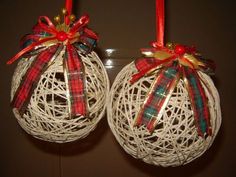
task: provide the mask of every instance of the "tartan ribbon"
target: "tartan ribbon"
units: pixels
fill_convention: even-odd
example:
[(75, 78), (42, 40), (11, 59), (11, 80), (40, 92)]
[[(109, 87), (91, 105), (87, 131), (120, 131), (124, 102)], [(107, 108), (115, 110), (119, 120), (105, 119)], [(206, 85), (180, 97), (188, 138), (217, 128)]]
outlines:
[(180, 79), (183, 79), (188, 93), (194, 115), (195, 125), (197, 128), (199, 136), (204, 137), (212, 134), (210, 122), (210, 114), (208, 106), (208, 100), (205, 92), (204, 87), (208, 88), (206, 84), (201, 79), (199, 76), (198, 71), (202, 71), (206, 73), (212, 73), (214, 70), (214, 63), (210, 60), (201, 59), (196, 51), (194, 47), (189, 47), (177, 44), (176, 45), (170, 44), (166, 46), (160, 47), (156, 42), (152, 44), (153, 48), (147, 49), (141, 49), (142, 53), (145, 57), (135, 60), (135, 65), (138, 71), (137, 73), (132, 76), (131, 83), (134, 84), (138, 80), (156, 70), (158, 70), (157, 77), (153, 82), (149, 91), (146, 96), (144, 103), (141, 107), (137, 115), (135, 122), (135, 126), (145, 125), (150, 132), (153, 132), (158, 123), (167, 105), (172, 93), (176, 87)]
[(18, 59), (23, 57), (37, 55), (24, 76), (15, 94), (11, 104), (14, 108), (18, 109), (20, 114), (23, 115), (30, 100), (32, 94), (41, 76), (48, 67), (54, 60), (61, 50), (65, 49), (65, 53), (63, 63), (66, 85), (69, 91), (69, 100), (68, 98), (70, 117), (81, 115), (86, 116), (87, 114), (87, 101), (85, 91), (84, 65), (77, 51), (78, 50), (84, 53), (90, 52), (96, 45), (96, 42), (98, 38), (94, 32), (86, 27), (89, 21), (88, 15), (85, 15), (73, 23), (62, 23), (55, 26), (47, 16), (43, 16), (39, 17), (38, 22), (33, 29), (33, 33), (24, 36), (20, 42), (21, 51), (8, 61), (7, 64), (11, 64)]

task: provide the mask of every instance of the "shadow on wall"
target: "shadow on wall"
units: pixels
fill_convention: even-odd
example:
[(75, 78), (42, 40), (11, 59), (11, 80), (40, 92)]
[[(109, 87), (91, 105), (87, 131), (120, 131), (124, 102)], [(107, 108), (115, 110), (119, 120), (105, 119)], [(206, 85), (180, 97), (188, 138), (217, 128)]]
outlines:
[(103, 117), (101, 121), (98, 124), (98, 125), (93, 132), (91, 132), (88, 136), (83, 139), (78, 140), (76, 141), (63, 144), (54, 143), (45, 141), (39, 140), (26, 133), (25, 134), (29, 140), (32, 145), (44, 152), (58, 155), (65, 156), (71, 156), (81, 154), (87, 152), (96, 147), (96, 146), (101, 140), (106, 133), (107, 133), (108, 127), (106, 120), (106, 117)]

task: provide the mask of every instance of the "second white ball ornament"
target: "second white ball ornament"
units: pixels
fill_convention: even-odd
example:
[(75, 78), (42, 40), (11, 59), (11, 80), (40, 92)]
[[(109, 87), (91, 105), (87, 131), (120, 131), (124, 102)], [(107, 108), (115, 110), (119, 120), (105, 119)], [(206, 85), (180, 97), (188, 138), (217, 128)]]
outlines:
[(107, 110), (107, 116), (109, 125), (116, 139), (125, 151), (135, 158), (140, 159), (147, 163), (159, 166), (177, 166), (186, 164), (201, 156), (212, 144), (219, 130), (221, 123), (221, 115), (219, 95), (211, 79), (208, 75), (215, 71), (213, 62), (202, 58), (194, 47), (190, 47), (178, 44), (170, 43), (164, 44), (164, 0), (156, 0), (157, 10), (157, 42), (152, 42), (151, 48), (141, 50), (143, 56), (123, 68), (117, 76), (112, 86), (110, 93)]

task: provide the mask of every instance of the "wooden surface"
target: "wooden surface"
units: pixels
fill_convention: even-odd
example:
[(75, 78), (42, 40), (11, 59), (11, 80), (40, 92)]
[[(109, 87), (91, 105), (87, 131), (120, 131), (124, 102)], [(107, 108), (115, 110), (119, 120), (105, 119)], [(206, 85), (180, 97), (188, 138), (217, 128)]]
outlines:
[[(236, 3), (232, 0), (221, 1), (201, 0), (169, 0), (166, 5), (166, 16), (166, 41), (172, 41), (190, 45), (194, 44), (206, 57), (214, 59), (217, 65), (215, 81), (221, 97), (223, 123), (220, 132), (211, 148), (199, 159), (185, 166), (173, 168), (164, 168), (148, 165), (131, 157), (119, 146), (108, 127), (105, 117), (99, 124), (95, 131), (91, 133), (89, 137), (76, 142), (62, 145), (44, 142), (32, 138), (21, 129), (13, 115), (9, 104), (11, 79), (15, 66), (5, 66), (6, 61), (18, 51), (19, 40), (22, 35), (30, 32), (32, 27), (36, 22), (38, 16), (46, 15), (52, 18), (57, 15), (64, 4), (64, 0), (16, 0), (12, 1), (0, 0), (0, 9), (1, 24), (0, 33), (1, 37), (0, 50), (0, 70), (1, 74), (0, 99), (0, 138), (1, 142), (0, 151), (0, 177), (111, 177), (171, 177), (176, 175), (186, 177), (234, 177), (236, 172), (236, 144), (235, 140), (236, 126), (235, 92), (236, 88), (236, 61), (235, 54), (236, 28), (235, 13)], [(106, 65), (108, 60), (112, 61), (112, 67), (107, 68), (111, 81), (112, 81), (121, 68), (139, 56), (139, 48), (148, 46), (149, 41), (155, 40), (155, 0), (121, 0), (117, 1), (107, 0), (96, 1), (92, 0), (75, 0), (74, 10), (78, 16), (86, 12), (90, 14), (91, 20), (89, 26), (100, 35), (99, 48), (99, 53)], [(109, 48), (118, 50), (111, 57), (107, 56), (104, 51)]]

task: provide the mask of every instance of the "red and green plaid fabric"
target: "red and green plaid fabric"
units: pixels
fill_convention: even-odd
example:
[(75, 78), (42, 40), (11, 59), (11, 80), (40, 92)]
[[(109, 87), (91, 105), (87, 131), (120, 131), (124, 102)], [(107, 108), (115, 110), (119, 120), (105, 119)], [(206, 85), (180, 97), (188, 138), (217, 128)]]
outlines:
[(204, 133), (208, 133), (206, 134), (210, 135), (212, 134), (210, 126), (210, 115), (208, 107), (208, 100), (205, 93), (204, 89), (200, 80), (198, 74), (195, 70), (188, 67), (183, 67), (183, 74), (186, 79), (186, 83), (189, 96), (191, 103), (192, 108), (194, 112), (194, 116), (195, 120), (198, 130), (198, 134), (201, 134), (199, 135), (204, 136), (203, 132)]
[[(143, 124), (147, 126), (148, 130), (152, 132), (154, 130), (156, 123), (157, 125), (158, 120), (162, 114), (164, 107), (169, 100), (170, 96), (169, 96), (173, 91), (179, 79), (179, 71), (178, 66), (172, 65), (172, 66), (164, 68), (159, 72), (155, 82), (153, 84), (150, 89), (148, 97), (146, 97), (145, 103), (141, 108), (136, 119), (136, 125), (140, 126), (141, 125)], [(149, 62), (148, 60), (153, 61), (149, 59), (143, 59), (147, 61), (143, 61), (145, 64), (145, 62)], [(142, 62), (137, 62), (140, 63)]]
[(67, 47), (65, 56), (64, 65), (65, 65), (68, 72), (65, 74), (67, 74), (68, 84), (70, 96), (69, 100), (71, 104), (70, 110), (72, 115), (75, 116), (82, 115), (86, 115), (87, 111), (87, 105), (85, 91), (85, 84), (84, 67), (82, 62), (79, 56), (77, 51), (73, 46), (69, 44)]
[[(85, 54), (92, 51), (96, 44), (98, 38), (96, 34), (91, 30), (86, 27), (86, 26), (89, 21), (89, 17), (85, 15), (73, 23), (68, 25), (69, 31), (63, 29), (59, 31), (47, 16), (43, 16), (39, 17), (38, 23), (33, 27), (33, 33), (28, 35), (24, 36), (20, 42), (21, 47), (21, 51), (8, 61), (8, 64), (10, 64), (16, 60), (24, 56), (30, 57), (36, 55), (37, 55), (32, 64), (26, 73), (22, 81), (15, 94), (11, 104), (19, 110), (20, 114), (24, 114), (30, 100), (32, 94), (41, 76), (45, 70), (52, 59), (60, 52), (62, 48), (66, 47), (65, 57), (63, 61), (64, 63), (64, 68), (66, 79), (66, 84), (69, 91), (70, 98), (68, 98), (69, 109), (69, 113), (71, 117), (80, 115), (87, 116), (87, 101), (85, 91), (85, 78), (84, 67), (77, 50)], [(49, 48), (47, 43), (51, 43)]]
[(158, 65), (160, 63), (159, 60), (158, 60), (154, 58), (146, 58), (148, 59), (144, 58), (140, 58), (136, 60), (135, 61), (135, 65), (137, 70), (140, 71), (147, 70), (154, 67), (152, 66), (154, 65)]
[[(141, 107), (139, 112), (136, 118), (135, 125), (142, 126), (140, 125), (145, 125), (150, 132), (154, 130), (168, 102), (172, 92), (176, 86), (178, 82), (181, 77), (185, 81), (185, 85), (189, 95), (189, 98), (191, 102), (191, 106), (194, 113), (195, 125), (197, 127), (199, 136), (203, 137), (211, 134), (210, 116), (208, 104), (208, 100), (205, 93), (201, 80), (198, 75), (196, 70), (186, 66), (182, 66), (179, 64), (177, 59), (173, 59), (166, 61), (162, 62), (155, 58), (142, 58), (135, 61), (135, 65), (138, 71), (139, 72), (132, 77), (131, 83), (138, 80), (140, 76), (144, 76), (144, 75), (152, 70), (160, 69), (156, 79), (154, 81), (150, 90), (147, 94), (144, 103)], [(200, 68), (204, 72), (213, 71), (212, 66), (214, 65), (209, 65), (205, 61), (206, 66)]]
[[(153, 57), (147, 58), (140, 58), (135, 60), (135, 64), (136, 68), (138, 71), (138, 73), (134, 74), (130, 82), (133, 83), (137, 81), (139, 79), (144, 76), (148, 73), (152, 71), (157, 69), (161, 69), (165, 64), (174, 59), (174, 56), (170, 56), (170, 57), (164, 60), (160, 60)], [(152, 52), (155, 50), (150, 49), (149, 53), (150, 52)], [(147, 49), (146, 51), (148, 51)]]
[(59, 47), (59, 45), (54, 45), (41, 52), (34, 60), (24, 76), (20, 85), (17, 90), (11, 103), (13, 107), (18, 109), (21, 115), (23, 115), (28, 104), (30, 100), (29, 94), (30, 95), (31, 95), (37, 85), (38, 82), (42, 74), (45, 70), (47, 68), (48, 64), (51, 59), (55, 54)]

